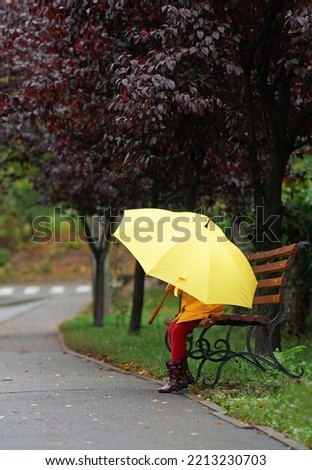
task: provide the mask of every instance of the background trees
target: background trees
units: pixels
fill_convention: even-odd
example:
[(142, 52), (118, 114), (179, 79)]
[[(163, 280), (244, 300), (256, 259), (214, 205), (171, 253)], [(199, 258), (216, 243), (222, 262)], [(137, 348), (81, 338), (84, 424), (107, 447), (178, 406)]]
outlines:
[(180, 1), (168, 3), (162, 7), (157, 2), (152, 9), (154, 18), (157, 12), (164, 19), (156, 29), (153, 23), (146, 23), (144, 28), (134, 25), (128, 36), (130, 43), (142, 45), (137, 55), (132, 52), (121, 55), (117, 72), (119, 93), (115, 98), (116, 111), (123, 110), (120, 121), (137, 135), (146, 139), (178, 165), (185, 175), (185, 188), (199, 187), (197, 177), (202, 174), (205, 184), (205, 194), (209, 193), (211, 182), (206, 178), (212, 178), (214, 190), (223, 184), (228, 201), (233, 205), (238, 197), (245, 207), (263, 207), (262, 220), (256, 220), (254, 242), (263, 246), (279, 243), (283, 209), (281, 198), (282, 182), (293, 152), (302, 153), (311, 140), (311, 8), (306, 1), (249, 2), (245, 1), (195, 2)]
[(13, 1), (4, 7), (3, 26), (4, 47), (2, 51), (5, 63), (1, 109), (9, 143), (20, 147), (19, 159), (41, 169), (34, 176), (34, 183), (44, 202), (54, 203), (61, 201), (87, 218), (101, 215), (106, 222), (97, 243), (88, 224), (87, 231), (91, 248), (97, 261), (95, 309), (95, 324), (101, 325), (103, 312), (103, 265), (110, 237), (110, 223), (122, 207), (146, 205), (193, 210), (201, 206), (209, 213), (216, 200), (223, 198), (228, 215), (239, 221), (246, 215), (253, 216), (254, 224), (248, 227), (249, 238), (259, 249), (280, 243), (284, 228), (282, 220), (285, 211), (282, 199), (282, 183), (291, 166), (294, 155), (310, 154), (311, 127), (311, 33), (312, 8), (306, 0), (252, 1), (141, 1), (59, 1), (24, 2), (19, 8)]
[[(149, 138), (151, 144), (160, 149), (163, 157), (175, 162), (180, 172), (180, 180), (188, 196), (183, 202), (189, 208), (198, 207), (201, 193), (222, 196), (227, 202), (227, 210), (233, 217), (253, 214), (254, 224), (248, 227), (249, 237), (259, 250), (280, 244), (284, 211), (282, 199), (282, 182), (292, 163), (293, 156), (311, 152), (309, 145), (311, 141), (311, 30), (312, 10), (308, 2), (229, 1), (185, 2), (169, 2), (161, 8), (154, 4), (153, 11), (160, 10), (164, 19), (158, 28), (148, 22), (143, 29), (134, 26), (128, 36), (131, 42), (142, 47), (138, 55), (132, 52), (121, 55), (117, 72), (119, 91), (114, 100), (116, 111), (122, 110), (121, 121), (141, 138)], [(304, 237), (310, 237), (307, 230)]]
[[(114, 131), (114, 116), (108, 108), (113, 92), (111, 65), (118, 48), (118, 41), (110, 36), (111, 21), (107, 14), (108, 8), (105, 2), (100, 2), (98, 6), (89, 8), (92, 2), (86, 2), (80, 7), (73, 2), (52, 2), (30, 2), (19, 7), (11, 4), (6, 9), (6, 24), (4, 32), (8, 83), (2, 113), (6, 123), (7, 139), (11, 145), (18, 141), (25, 151), (17, 157), (24, 161), (26, 153), (28, 160), (30, 144), (37, 149), (29, 162), (39, 169), (33, 180), (36, 188), (42, 196), (42, 202), (52, 204), (62, 203), (78, 212), (85, 224), (86, 235), (95, 259), (94, 294), (94, 324), (99, 327), (103, 321), (104, 277), (104, 262), (111, 238), (111, 224), (126, 201), (130, 201), (132, 193), (140, 188), (138, 177), (139, 171), (123, 174), (120, 170), (122, 163), (117, 152), (119, 145), (123, 150), (122, 140)], [(98, 223), (94, 224), (90, 221), (96, 217)], [(39, 134), (41, 141), (35, 138)]]

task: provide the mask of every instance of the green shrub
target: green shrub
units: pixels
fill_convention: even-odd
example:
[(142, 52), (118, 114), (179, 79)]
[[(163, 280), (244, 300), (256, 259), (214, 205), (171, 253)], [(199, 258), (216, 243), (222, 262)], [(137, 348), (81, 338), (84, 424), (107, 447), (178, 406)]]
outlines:
[(10, 254), (10, 250), (3, 248), (1, 249), (0, 250), (0, 266), (3, 266), (8, 262)]

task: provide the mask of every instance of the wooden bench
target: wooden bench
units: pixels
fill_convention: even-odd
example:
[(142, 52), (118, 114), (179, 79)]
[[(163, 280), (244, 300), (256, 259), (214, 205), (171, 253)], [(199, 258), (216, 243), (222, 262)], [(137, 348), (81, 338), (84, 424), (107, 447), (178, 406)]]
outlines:
[[(299, 367), (295, 374), (287, 369), (279, 360), (273, 349), (273, 336), (278, 326), (290, 318), (293, 312), (293, 305), (285, 299), (284, 293), (288, 280), (287, 274), (293, 265), (296, 253), (302, 248), (311, 249), (309, 242), (303, 241), (298, 243), (267, 251), (254, 253), (247, 256), (258, 281), (257, 287), (253, 301), (253, 309), (237, 308), (231, 313), (225, 313), (211, 320), (201, 322), (198, 327), (202, 329), (197, 340), (193, 341), (193, 334), (188, 336), (187, 341), (188, 358), (195, 359), (198, 363), (196, 378), (197, 381), (201, 380), (203, 385), (213, 387), (218, 383), (223, 368), (230, 360), (237, 359), (242, 360), (262, 371), (270, 367), (293, 378), (300, 378), (303, 374), (303, 370)], [(260, 328), (265, 329), (266, 347), (266, 354), (260, 354), (256, 352), (255, 343), (256, 332)], [(232, 336), (237, 327), (243, 327), (247, 329), (244, 335), (244, 345), (237, 348)], [(224, 333), (223, 337), (216, 340), (209, 340), (209, 334), (212, 328), (217, 325), (228, 326), (221, 329)], [(207, 362), (218, 364), (213, 377), (204, 375), (205, 366)], [(166, 333), (166, 344), (169, 351), (168, 337)], [(211, 375), (211, 367), (207, 366), (207, 371)], [(164, 322), (169, 325), (169, 318)]]

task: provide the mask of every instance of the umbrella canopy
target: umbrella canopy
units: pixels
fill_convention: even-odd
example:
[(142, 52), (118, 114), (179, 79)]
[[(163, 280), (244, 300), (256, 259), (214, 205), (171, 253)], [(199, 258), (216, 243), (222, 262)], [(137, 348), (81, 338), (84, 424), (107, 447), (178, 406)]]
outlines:
[(146, 274), (157, 278), (173, 285), (191, 295), (205, 304), (223, 304), (240, 306), (251, 308), (257, 281), (248, 260), (240, 249), (227, 238), (222, 230), (208, 217), (200, 214), (189, 212), (174, 212), (161, 209), (140, 209), (126, 210), (119, 226), (113, 235), (124, 244), (142, 266)]

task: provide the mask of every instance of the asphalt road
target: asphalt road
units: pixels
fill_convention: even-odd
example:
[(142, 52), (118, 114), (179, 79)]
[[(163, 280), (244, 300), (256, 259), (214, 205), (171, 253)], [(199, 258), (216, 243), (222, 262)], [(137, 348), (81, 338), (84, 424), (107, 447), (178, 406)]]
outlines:
[(34, 307), (39, 303), (48, 299), (54, 300), (59, 299), (71, 298), (76, 295), (86, 294), (90, 294), (91, 290), (91, 286), (87, 284), (61, 284), (57, 285), (41, 285), (19, 286), (4, 286), (0, 287), (0, 322), (31, 310)]
[(9, 294), (2, 295), (0, 313), (0, 450), (37, 450), (41, 449), (62, 450), (101, 449), (112, 450), (116, 449), (137, 450), (178, 449), (201, 450), (216, 449), (283, 450), (302, 447), (293, 442), (282, 439), (280, 435), (246, 426), (236, 421), (228, 420), (221, 410), (186, 394), (161, 395), (157, 392), (159, 382), (124, 373), (110, 366), (64, 350), (58, 336), (58, 324), (74, 316), (91, 302), (91, 292), (79, 293), (74, 289), (70, 292), (57, 294), (42, 290), (41, 295), (25, 298), (25, 293), (15, 291), (15, 304), (9, 304)]

